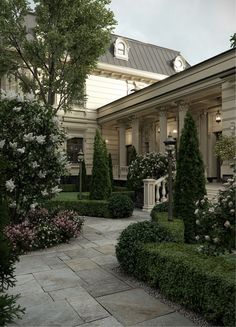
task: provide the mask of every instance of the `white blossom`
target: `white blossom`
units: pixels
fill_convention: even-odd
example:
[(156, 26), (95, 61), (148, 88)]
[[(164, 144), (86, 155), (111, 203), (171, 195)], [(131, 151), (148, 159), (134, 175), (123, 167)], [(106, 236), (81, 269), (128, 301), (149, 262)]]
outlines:
[(57, 187), (59, 186), (56, 186), (51, 189), (51, 193), (55, 194), (60, 192), (63, 190)]
[(196, 235), (195, 238), (197, 241), (200, 239), (199, 235)]
[(50, 139), (54, 142), (58, 142), (60, 140), (59, 136), (51, 134), (50, 137)]
[(38, 136), (35, 137), (35, 138), (38, 143), (41, 144), (45, 143), (45, 140), (46, 136), (40, 135)]
[(230, 223), (227, 219), (224, 224), (224, 227), (228, 228), (229, 227), (232, 225)]
[(48, 194), (47, 190), (46, 189), (42, 191), (41, 192), (41, 193), (43, 196), (47, 196)]
[(17, 112), (21, 111), (21, 107), (16, 107), (16, 105), (13, 109), (13, 111)]
[(196, 209), (194, 212), (195, 215), (197, 215), (199, 211), (199, 209)]
[(0, 149), (2, 149), (3, 148), (5, 144), (5, 140), (1, 140), (0, 143)]
[(210, 236), (209, 235), (205, 235), (205, 240), (209, 241), (210, 240)]
[(30, 134), (25, 134), (23, 137), (24, 141), (29, 142), (29, 141), (33, 141), (35, 139), (33, 135), (33, 133), (28, 133)]
[(12, 147), (14, 149), (18, 148), (17, 147), (17, 142), (9, 142), (10, 147)]
[(234, 214), (236, 212), (234, 211), (236, 210), (232, 209), (231, 208), (230, 213)]
[(16, 206), (16, 201), (14, 201), (10, 203), (9, 206), (11, 208), (15, 208)]
[(39, 171), (41, 172), (38, 173), (38, 177), (41, 178), (45, 178), (46, 174), (46, 172)]
[(35, 168), (36, 168), (40, 166), (35, 160), (32, 164), (32, 167)]
[(213, 241), (214, 243), (218, 243), (219, 242), (219, 238), (215, 237), (214, 239), (213, 237)]
[(19, 148), (18, 147), (17, 152), (24, 154), (22, 153), (25, 153), (25, 147), (21, 147), (23, 148)]
[(5, 183), (7, 191), (12, 192), (14, 190), (15, 186), (14, 182), (11, 178), (10, 180), (6, 181), (6, 183)]
[(55, 116), (52, 118), (52, 122), (56, 125), (59, 125), (60, 124), (60, 120), (59, 117)]
[(33, 203), (30, 205), (30, 209), (33, 211), (34, 211), (36, 207), (38, 204), (39, 203)]
[(213, 213), (214, 212), (214, 208), (210, 207), (212, 208), (209, 208), (209, 212)]
[(198, 218), (196, 221), (196, 225), (200, 225), (200, 220)]

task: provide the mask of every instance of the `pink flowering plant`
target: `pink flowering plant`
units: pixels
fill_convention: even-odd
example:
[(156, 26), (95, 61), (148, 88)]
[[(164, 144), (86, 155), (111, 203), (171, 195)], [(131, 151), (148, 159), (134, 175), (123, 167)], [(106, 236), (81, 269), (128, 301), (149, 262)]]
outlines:
[(67, 161), (65, 156), (60, 149), (65, 139), (65, 135), (60, 126), (60, 122), (55, 113), (51, 107), (43, 107), (33, 99), (31, 95), (26, 95), (24, 98), (18, 94), (10, 93), (7, 94), (2, 91), (0, 93), (0, 119), (1, 123), (0, 136), (0, 152), (5, 161), (9, 163), (6, 171), (5, 190), (5, 194), (9, 200), (9, 207), (11, 208), (12, 218), (15, 222), (19, 222), (20, 218), (30, 210), (34, 210), (41, 202), (52, 197), (60, 191), (58, 186), (60, 182), (60, 176), (65, 175), (67, 171), (66, 167)]
[(227, 252), (232, 252), (233, 249), (235, 249), (235, 237), (236, 233), (235, 228), (235, 208), (236, 204), (235, 202), (236, 186), (235, 179), (230, 179), (227, 183), (224, 190), (220, 191), (216, 201), (210, 202), (206, 197), (198, 202), (196, 204), (195, 217), (196, 215), (196, 227), (197, 233), (195, 237), (196, 239), (201, 245), (198, 249), (202, 252), (212, 255), (218, 255)]
[(129, 166), (128, 173), (128, 181), (129, 187), (135, 190), (139, 190), (143, 185), (143, 179), (150, 178), (157, 179), (167, 174), (168, 164), (168, 159), (167, 155), (155, 152), (151, 152), (143, 155), (137, 155), (136, 159), (132, 161)]
[(83, 218), (73, 211), (61, 211), (56, 214), (49, 214), (48, 210), (43, 208), (39, 208), (28, 213), (24, 221), (18, 224), (12, 223), (5, 228), (5, 234), (12, 245), (15, 252), (20, 254), (38, 249), (51, 247), (60, 243), (67, 242), (72, 238), (75, 238), (79, 236), (84, 220)]

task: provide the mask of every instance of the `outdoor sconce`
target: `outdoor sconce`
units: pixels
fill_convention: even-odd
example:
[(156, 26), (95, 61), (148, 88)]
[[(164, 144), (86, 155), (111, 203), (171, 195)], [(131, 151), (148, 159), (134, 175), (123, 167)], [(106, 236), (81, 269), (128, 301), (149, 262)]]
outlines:
[(218, 123), (220, 123), (222, 121), (221, 114), (219, 111), (219, 109), (216, 114), (215, 122), (216, 121)]
[(79, 176), (80, 174), (79, 179), (80, 186), (79, 191), (79, 197), (80, 201), (82, 198), (82, 163), (84, 159), (84, 154), (82, 150), (80, 150), (78, 154), (79, 171)]

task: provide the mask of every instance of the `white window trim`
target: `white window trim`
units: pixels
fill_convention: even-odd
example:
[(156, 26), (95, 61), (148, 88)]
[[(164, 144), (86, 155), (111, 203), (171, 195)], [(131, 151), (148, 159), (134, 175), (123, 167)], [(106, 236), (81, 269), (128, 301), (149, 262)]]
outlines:
[[(114, 43), (114, 56), (118, 59), (120, 59), (128, 61), (129, 46), (126, 40), (120, 37), (118, 37)], [(121, 42), (124, 46), (124, 51), (125, 53), (123, 54), (119, 53), (119, 45)]]

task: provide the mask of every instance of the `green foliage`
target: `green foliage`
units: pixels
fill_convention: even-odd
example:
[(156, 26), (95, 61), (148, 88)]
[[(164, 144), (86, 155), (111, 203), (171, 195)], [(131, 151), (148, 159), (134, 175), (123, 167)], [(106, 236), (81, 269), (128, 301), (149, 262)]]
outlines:
[(134, 208), (134, 204), (130, 197), (129, 197), (126, 195), (119, 193), (113, 193), (109, 199), (108, 202), (108, 208), (113, 218), (126, 218), (131, 216), (133, 212)]
[(108, 199), (111, 193), (111, 184), (109, 172), (107, 151), (105, 142), (102, 139), (99, 130), (96, 130), (96, 133), (94, 141), (93, 167), (92, 171), (92, 175), (90, 189), (90, 200), (104, 200)]
[(119, 193), (120, 194), (130, 197), (130, 198), (134, 203), (135, 199), (135, 192), (133, 191), (127, 191), (129, 190), (123, 191), (122, 190), (118, 191), (112, 192), (112, 195), (115, 194)]
[(108, 158), (109, 174), (110, 175), (111, 187), (112, 191), (114, 189), (113, 174), (113, 169), (112, 158), (111, 153), (109, 153)]
[(167, 174), (168, 163), (168, 159), (166, 155), (158, 153), (150, 152), (152, 153), (147, 153), (143, 155), (137, 155), (135, 160), (129, 165), (128, 174), (128, 180), (127, 182), (129, 189), (136, 191), (143, 187), (143, 179), (148, 178), (153, 178), (157, 179)]
[(165, 243), (161, 244), (147, 244), (143, 246), (137, 254), (136, 269), (135, 275), (141, 279), (147, 281), (153, 286), (158, 288), (160, 292), (172, 300), (184, 306), (201, 314), (215, 325), (234, 326), (235, 322), (235, 263), (222, 257), (210, 257), (200, 254), (196, 250), (196, 246), (177, 243)]
[(152, 210), (152, 212), (168, 212), (168, 201), (164, 201), (166, 202), (163, 202), (156, 204)]
[(137, 152), (135, 147), (133, 146), (132, 145), (130, 156), (130, 160), (129, 165), (135, 160), (137, 156)]
[(104, 200), (77, 200), (75, 201), (49, 201), (45, 203), (44, 202), (44, 207), (48, 208), (50, 212), (56, 212), (60, 210), (71, 210), (76, 211), (79, 215), (84, 216), (99, 217), (103, 217), (107, 218), (112, 216), (111, 215), (108, 209), (108, 201)]
[(235, 223), (236, 194), (236, 186), (235, 179), (230, 179), (224, 189), (225, 190), (220, 191), (216, 201), (211, 203), (206, 197), (196, 204), (195, 216), (196, 222), (196, 240), (201, 244), (199, 250), (209, 255), (219, 255), (226, 252), (231, 252), (235, 247), (236, 234)]
[(222, 161), (229, 160), (227, 161), (232, 161), (236, 154), (236, 137), (234, 136), (221, 136), (219, 140), (216, 141), (215, 148), (215, 153)]
[(62, 192), (77, 192), (78, 190), (78, 185), (76, 184), (61, 184), (60, 187), (62, 190)]
[(82, 191), (84, 192), (89, 191), (89, 186), (87, 176), (86, 167), (85, 160), (83, 160), (82, 165)]
[(230, 40), (231, 44), (230, 47), (232, 48), (236, 48), (236, 33), (235, 33), (231, 36)]
[(16, 94), (12, 93), (6, 94), (2, 92), (0, 95), (0, 119), (1, 123), (0, 136), (0, 153), (7, 164), (5, 168), (5, 184), (2, 191), (4, 195), (8, 197), (11, 210), (11, 218), (16, 222), (31, 208), (35, 207), (41, 202), (54, 196), (59, 190), (58, 186), (59, 182), (59, 178), (67, 172), (66, 167), (67, 160), (65, 156), (61, 151), (61, 146), (65, 139), (65, 135), (60, 126), (59, 121), (51, 107), (46, 108), (42, 106), (28, 97), (23, 98)]
[(0, 33), (1, 37), (0, 54), (0, 65), (2, 74), (7, 73), (12, 75), (20, 80), (22, 89), (26, 92), (33, 92), (46, 106), (54, 104), (55, 94), (59, 95), (59, 101), (56, 105), (56, 109), (68, 109), (75, 100), (79, 104), (83, 104), (84, 98), (84, 86), (86, 77), (95, 66), (97, 60), (105, 51), (110, 38), (110, 34), (115, 23), (112, 12), (107, 7), (109, 0), (77, 0), (69, 1), (35, 0), (31, 2), (35, 7), (36, 20), (31, 32), (24, 26), (25, 17), (29, 12), (26, 0), (1, 0), (1, 7), (5, 9), (0, 11)]
[(151, 215), (152, 221), (156, 222), (161, 226), (165, 227), (168, 231), (172, 237), (175, 242), (178, 242), (183, 243), (184, 241), (184, 227), (183, 220), (174, 218), (174, 220), (170, 222), (169, 220), (168, 222), (168, 214), (164, 212), (162, 212), (156, 211), (156, 207), (154, 207), (151, 213)]
[(190, 113), (188, 112), (185, 117), (184, 126), (181, 134), (177, 164), (177, 169), (175, 185), (174, 200), (174, 215), (183, 219), (185, 228), (184, 234), (185, 242), (190, 243), (194, 242), (195, 238), (195, 219), (194, 215), (195, 207), (195, 202), (201, 199), (206, 193), (205, 184), (204, 167), (202, 157), (199, 148), (196, 125)]
[(154, 222), (144, 221), (145, 222), (140, 222), (129, 225), (125, 230), (123, 230), (118, 240), (118, 243), (116, 247), (116, 255), (119, 262), (122, 268), (125, 272), (130, 273), (135, 273), (138, 258), (141, 247), (146, 243), (155, 242), (171, 241), (172, 239), (167, 230), (167, 229)]

